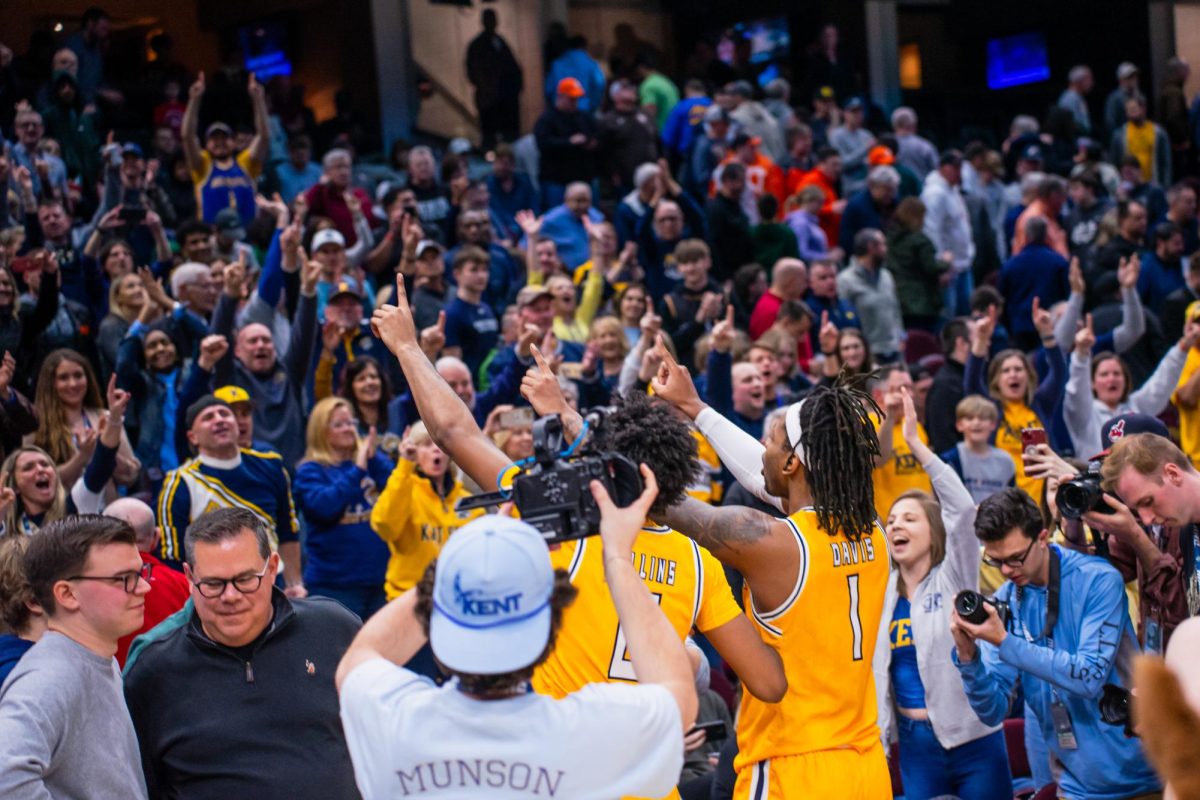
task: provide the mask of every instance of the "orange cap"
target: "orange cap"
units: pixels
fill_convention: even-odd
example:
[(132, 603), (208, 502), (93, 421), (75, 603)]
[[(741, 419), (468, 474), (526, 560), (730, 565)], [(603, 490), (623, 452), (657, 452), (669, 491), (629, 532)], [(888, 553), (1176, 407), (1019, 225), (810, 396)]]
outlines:
[(878, 145), (870, 149), (868, 156), (868, 163), (871, 166), (886, 165), (893, 165), (896, 159), (894, 155), (888, 147), (882, 145)]
[(585, 92), (581, 84), (576, 78), (571, 77), (567, 77), (560, 80), (557, 85), (557, 93), (563, 95), (577, 99), (585, 96)]

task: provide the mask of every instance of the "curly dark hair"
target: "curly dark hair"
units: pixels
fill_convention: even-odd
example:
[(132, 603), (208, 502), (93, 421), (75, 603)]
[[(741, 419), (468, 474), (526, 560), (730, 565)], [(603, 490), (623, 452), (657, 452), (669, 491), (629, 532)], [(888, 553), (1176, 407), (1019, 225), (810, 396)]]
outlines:
[(658, 496), (649, 511), (652, 516), (683, 500), (700, 471), (697, 443), (686, 424), (675, 414), (669, 405), (642, 392), (633, 391), (626, 397), (614, 396), (616, 409), (606, 420), (595, 437), (594, 444), (597, 450), (619, 453), (637, 464), (645, 463), (654, 473), (659, 487)]
[(870, 416), (873, 411), (882, 420), (883, 412), (869, 394), (860, 388), (861, 379), (849, 385), (843, 381), (854, 380), (843, 374), (834, 386), (818, 386), (807, 395), (801, 410), (801, 441), (804, 447), (806, 475), (819, 525), (832, 537), (840, 532), (854, 541), (869, 534), (876, 524), (876, 515), (872, 473), (880, 451), (878, 437)]
[[(545, 648), (535, 661), (526, 667), (507, 673), (484, 675), (456, 672), (437, 661), (439, 668), (448, 675), (457, 678), (462, 689), (469, 693), (477, 695), (501, 695), (509, 693), (530, 680), (536, 667), (545, 662), (553, 652), (564, 611), (576, 598), (578, 591), (570, 582), (569, 573), (563, 569), (555, 569), (554, 584), (550, 600), (551, 614), (551, 628)], [(415, 615), (426, 635), (429, 636), (430, 618), (433, 607), (433, 590), (437, 564), (436, 559), (428, 566), (417, 587), (417, 597)]]

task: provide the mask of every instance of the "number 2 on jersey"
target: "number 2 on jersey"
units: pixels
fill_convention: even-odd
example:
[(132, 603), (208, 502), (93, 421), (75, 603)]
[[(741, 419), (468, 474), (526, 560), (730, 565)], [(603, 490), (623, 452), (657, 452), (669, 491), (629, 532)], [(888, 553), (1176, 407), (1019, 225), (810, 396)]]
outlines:
[[(626, 639), (622, 625), (618, 624), (615, 642), (610, 662), (608, 677), (613, 680), (638, 681), (631, 661), (628, 657)], [(661, 606), (662, 602), (662, 593), (651, 593), (657, 604)]]
[(862, 643), (863, 633), (859, 607), (859, 573), (847, 575), (849, 599), (849, 617), (853, 640), (852, 651), (852, 660), (861, 661), (863, 657)]

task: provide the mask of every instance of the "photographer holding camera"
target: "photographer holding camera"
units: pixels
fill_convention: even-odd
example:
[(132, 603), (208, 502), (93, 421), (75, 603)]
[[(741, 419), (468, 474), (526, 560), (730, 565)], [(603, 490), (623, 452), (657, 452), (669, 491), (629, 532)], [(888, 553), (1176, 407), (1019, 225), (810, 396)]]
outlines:
[[(684, 760), (681, 734), (691, 728), (698, 708), (692, 668), (682, 644), (633, 566), (633, 546), (658, 489), (653, 473), (642, 464), (645, 491), (627, 508), (618, 508), (598, 481), (590, 487), (602, 514), (600, 530), (605, 577), (622, 626), (637, 685), (589, 686), (560, 701), (528, 691), (533, 670), (553, 651), (565, 609), (577, 594), (564, 570), (554, 570), (542, 535), (528, 524), (507, 517), (485, 516), (468, 524), (452, 537), (420, 583), (373, 616), (350, 645), (336, 672), (343, 722), (359, 789), (367, 800), (458, 786), (460, 798), (531, 793), (576, 798), (609, 798), (625, 794), (664, 795), (675, 786)], [(440, 688), (402, 667), (428, 640), (435, 656), (456, 680)]]
[[(1127, 426), (1124, 436), (1114, 443), (1102, 466), (1100, 475), (1107, 502), (1117, 508), (1128, 508), (1143, 525), (1178, 531), (1180, 580), (1174, 580), (1169, 574), (1163, 579), (1169, 583), (1168, 591), (1182, 587), (1187, 616), (1200, 615), (1200, 533), (1200, 475), (1184, 452), (1164, 436), (1151, 433), (1130, 433)], [(1145, 543), (1139, 541), (1136, 549), (1143, 564), (1153, 555)], [(1121, 497), (1125, 504), (1114, 503), (1113, 492)], [(1169, 608), (1177, 614), (1181, 609), (1173, 603)]]
[(955, 657), (970, 704), (985, 724), (999, 724), (1009, 713), (1012, 694), (1018, 679), (1049, 750), (1060, 798), (1156, 798), (1161, 788), (1136, 739), (1127, 738), (1122, 728), (1102, 721), (1099, 702), (1107, 683), (1129, 688), (1132, 658), (1139, 650), (1126, 606), (1121, 575), (1102, 559), (1050, 545), (1040, 511), (1029, 495), (1010, 487), (986, 499), (978, 509), (974, 530), (984, 546), (984, 562), (999, 568), (1006, 579), (993, 601), (982, 605), (987, 618), (978, 623), (966, 621), (957, 606), (950, 623), (955, 643)]
[(1138, 594), (1136, 598), (1139, 615), (1138, 626), (1139, 636), (1146, 651), (1162, 653), (1176, 626), (1190, 615), (1186, 590), (1188, 574), (1194, 574), (1194, 558), (1197, 526), (1186, 526), (1140, 523), (1128, 506), (1102, 487), (1103, 464), (1116, 443), (1138, 434), (1155, 435), (1169, 446), (1167, 428), (1158, 419), (1142, 414), (1131, 413), (1114, 417), (1103, 426), (1100, 445), (1103, 449), (1093, 460), (1086, 472), (1065, 476), (1062, 462), (1051, 455), (1037, 460), (1053, 462), (1055, 476), (1061, 479), (1059, 508), (1065, 518), (1078, 520), (1100, 536), (1096, 537), (1097, 554), (1105, 556), (1127, 582), (1136, 580)]

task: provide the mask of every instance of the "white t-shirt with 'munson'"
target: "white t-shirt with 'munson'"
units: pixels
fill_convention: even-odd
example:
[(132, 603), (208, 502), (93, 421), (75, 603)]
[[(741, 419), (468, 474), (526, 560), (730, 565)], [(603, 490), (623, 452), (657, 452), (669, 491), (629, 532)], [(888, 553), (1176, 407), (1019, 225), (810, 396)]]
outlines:
[(343, 683), (340, 700), (342, 721), (359, 788), (365, 800), (388, 798), (566, 798), (570, 800), (607, 799), (627, 795), (658, 797), (669, 793), (678, 781), (683, 761), (682, 727), (678, 707), (668, 690), (654, 685), (591, 685), (561, 700), (531, 693), (504, 700), (478, 701), (459, 691), (453, 681), (438, 689), (424, 678), (380, 658), (359, 665)]

